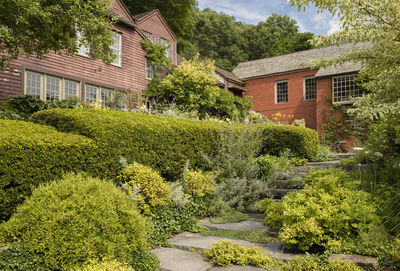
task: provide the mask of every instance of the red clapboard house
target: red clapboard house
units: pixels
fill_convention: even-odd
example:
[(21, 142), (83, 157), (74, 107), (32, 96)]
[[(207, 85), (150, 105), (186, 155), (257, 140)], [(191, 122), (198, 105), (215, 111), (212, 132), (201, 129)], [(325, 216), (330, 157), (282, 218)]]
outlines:
[(369, 42), (355, 45), (350, 44), (307, 50), (285, 55), (241, 63), (232, 72), (245, 83), (246, 92), (244, 92), (245, 96), (250, 98), (254, 105), (253, 109), (271, 119), (273, 114), (280, 113), (286, 116), (290, 115), (294, 116), (289, 122), (295, 119), (305, 119), (307, 127), (315, 129), (321, 134), (322, 127), (330, 112), (331, 104), (351, 104), (351, 98), (361, 96), (361, 91), (356, 83), (357, 75), (361, 68), (360, 64), (350, 63), (324, 69), (312, 69), (310, 61), (325, 58), (332, 58), (340, 56), (356, 48), (364, 48), (370, 46)]
[(7, 97), (12, 97), (22, 94), (30, 95), (45, 100), (53, 100), (66, 99), (72, 96), (76, 96), (87, 102), (105, 101), (111, 94), (111, 90), (128, 90), (133, 93), (140, 94), (147, 86), (149, 80), (152, 76), (151, 68), (146, 63), (146, 52), (141, 46), (140, 41), (147, 38), (152, 41), (164, 44), (172, 44), (165, 52), (175, 64), (177, 56), (176, 51), (177, 39), (158, 10), (135, 16), (131, 15), (121, 0), (115, 0), (112, 13), (118, 15), (119, 19), (114, 28), (114, 38), (115, 42), (112, 46), (113, 51), (117, 56), (112, 64), (106, 65), (100, 60), (89, 57), (87, 53), (90, 48), (82, 46), (76, 56), (69, 56), (50, 53), (46, 59), (41, 60), (33, 57), (29, 58), (22, 57), (12, 62), (12, 71), (0, 71), (0, 99), (3, 100)]

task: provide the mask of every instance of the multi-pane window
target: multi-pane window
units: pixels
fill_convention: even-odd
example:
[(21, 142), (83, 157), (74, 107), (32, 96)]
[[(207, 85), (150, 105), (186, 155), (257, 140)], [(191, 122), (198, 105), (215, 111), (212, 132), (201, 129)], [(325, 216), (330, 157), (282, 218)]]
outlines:
[(143, 33), (146, 37), (148, 39), (153, 43), (155, 43), (155, 37), (152, 35), (147, 33)]
[(281, 82), (276, 82), (276, 103), (283, 103), (288, 102), (288, 81), (279, 81)]
[(160, 44), (167, 47), (165, 52), (165, 56), (171, 59), (172, 57), (172, 43), (171, 45), (170, 41), (164, 40), (160, 38), (159, 40), (159, 44)]
[(150, 62), (150, 61), (146, 59), (146, 79), (152, 80), (155, 76), (155, 72), (154, 67)]
[(68, 98), (76, 96), (79, 96), (79, 82), (67, 80), (64, 80), (64, 99), (68, 99)]
[(77, 37), (78, 41), (77, 41), (79, 46), (78, 50), (78, 54), (81, 55), (85, 56), (89, 56), (90, 51), (90, 47), (87, 43), (86, 45), (86, 41), (84, 41), (84, 38), (82, 34), (78, 31), (77, 32)]
[(50, 101), (58, 100), (60, 99), (61, 93), (60, 94), (61, 90), (60, 85), (61, 79), (59, 78), (48, 76), (46, 76), (46, 100), (52, 100)]
[(97, 101), (97, 92), (98, 88), (95, 86), (90, 85), (86, 84), (85, 89), (85, 99), (86, 103), (96, 103)]
[(100, 93), (101, 105), (104, 107), (109, 105), (110, 101), (112, 94), (112, 90), (110, 89), (105, 88), (101, 88)]
[(352, 98), (361, 96), (362, 92), (360, 88), (356, 82), (357, 76), (358, 75), (355, 74), (351, 75), (347, 75), (343, 76), (333, 77), (333, 103), (347, 102), (351, 101)]
[(25, 82), (25, 94), (28, 95), (32, 96), (36, 98), (40, 99), (41, 95), (41, 81), (42, 75), (40, 74), (28, 71), (25, 74), (26, 79)]
[(121, 66), (121, 58), (122, 54), (121, 45), (121, 35), (116, 33), (113, 33), (113, 35), (114, 45), (113, 43), (110, 47), (116, 57), (114, 59), (112, 63), (113, 64), (120, 66)]
[(79, 96), (80, 83), (79, 82), (59, 77), (52, 76), (47, 74), (29, 71), (25, 71), (25, 94), (32, 96), (39, 99), (46, 100), (54, 100), (67, 99), (74, 96)]
[(304, 78), (304, 89), (305, 87), (304, 94), (304, 100), (315, 100), (316, 98), (316, 82), (315, 77)]

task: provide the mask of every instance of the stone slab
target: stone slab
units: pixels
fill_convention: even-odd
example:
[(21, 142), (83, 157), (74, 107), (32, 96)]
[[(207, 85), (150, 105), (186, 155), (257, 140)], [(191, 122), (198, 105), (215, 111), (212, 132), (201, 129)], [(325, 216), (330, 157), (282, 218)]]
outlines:
[(218, 224), (212, 223), (208, 218), (201, 221), (202, 225), (212, 230), (226, 230), (245, 231), (243, 230), (252, 231), (267, 230), (267, 228), (265, 227), (263, 222), (251, 221), (244, 221), (232, 223), (228, 223)]
[(244, 246), (248, 247), (257, 246), (263, 248), (264, 253), (268, 254), (268, 255), (284, 261), (289, 261), (292, 257), (305, 254), (288, 253), (283, 250), (285, 244), (281, 243), (254, 243), (246, 241), (241, 240), (237, 240), (226, 238), (210, 236), (203, 236), (199, 234), (191, 233), (187, 232), (183, 232), (169, 239), (168, 241), (173, 244), (175, 248), (190, 251), (193, 249), (202, 250), (206, 250), (210, 248), (212, 244), (222, 240), (227, 240), (239, 243)]
[(194, 253), (173, 248), (158, 248), (151, 251), (157, 256), (161, 263), (159, 270), (164, 271), (206, 271), (211, 269), (212, 265), (205, 260), (200, 254)]
[(378, 270), (378, 259), (373, 257), (359, 255), (351, 254), (353, 255), (347, 254), (333, 254), (329, 256), (329, 260), (335, 260), (339, 259), (345, 261), (354, 263), (366, 270)]

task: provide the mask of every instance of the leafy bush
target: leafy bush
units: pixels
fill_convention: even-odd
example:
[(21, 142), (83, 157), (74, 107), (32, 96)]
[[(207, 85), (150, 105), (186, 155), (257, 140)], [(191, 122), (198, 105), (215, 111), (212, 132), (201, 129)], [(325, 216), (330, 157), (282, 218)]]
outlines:
[(21, 246), (12, 246), (8, 248), (0, 251), (0, 270), (9, 271), (24, 271), (28, 270), (33, 271), (50, 271), (51, 269), (46, 266), (44, 260), (43, 255), (37, 253), (31, 249)]
[(107, 261), (99, 263), (92, 263), (82, 268), (78, 268), (74, 271), (135, 271), (133, 268), (115, 260), (111, 260), (113, 261)]
[(319, 144), (317, 146), (317, 150), (315, 156), (310, 159), (314, 162), (320, 162), (329, 161), (333, 160), (334, 156), (335, 155), (331, 152), (330, 147)]
[(186, 193), (195, 198), (199, 198), (212, 194), (215, 190), (215, 181), (212, 175), (210, 174), (205, 174), (200, 171), (199, 171), (188, 170), (184, 172), (184, 184)]
[(265, 213), (266, 216), (264, 220), (264, 224), (269, 227), (276, 229), (278, 229), (282, 227), (282, 217), (284, 209), (283, 206), (282, 202), (276, 202), (270, 198), (266, 198), (258, 203), (257, 207), (260, 212)]
[(328, 260), (318, 257), (308, 255), (308, 256), (304, 257), (296, 256), (291, 259), (290, 263), (283, 265), (281, 270), (284, 271), (362, 271), (362, 268), (353, 263), (346, 262), (342, 260), (336, 259), (338, 260)]
[(18, 204), (22, 203), (25, 198), (31, 194), (31, 191), (41, 183), (48, 182), (61, 176), (65, 171), (85, 171), (97, 175), (104, 176), (107, 172), (107, 164), (103, 158), (105, 154), (99, 151), (96, 145), (92, 140), (82, 136), (69, 134), (58, 132), (52, 127), (44, 126), (22, 121), (6, 120), (0, 120), (0, 220), (7, 220), (13, 212)]
[(126, 262), (130, 260), (133, 252), (147, 249), (148, 227), (147, 222), (139, 213), (131, 198), (111, 183), (82, 175), (67, 174), (62, 180), (40, 187), (33, 191), (32, 196), (23, 203), (9, 221), (0, 225), (0, 241), (7, 243), (21, 243), (44, 255), (44, 260), (47, 266), (53, 269), (68, 269), (77, 266), (81, 266), (91, 260), (114, 259)]
[(166, 205), (170, 199), (171, 195), (170, 192), (170, 188), (168, 185), (160, 175), (150, 167), (142, 165), (138, 163), (133, 164), (128, 166), (123, 169), (119, 178), (124, 184), (128, 185), (124, 187), (131, 193), (137, 191), (136, 197), (141, 204), (148, 205), (148, 207), (155, 207), (161, 205)]
[(258, 247), (254, 247), (248, 248), (243, 246), (238, 243), (223, 240), (213, 244), (212, 245), (209, 250), (204, 251), (204, 255), (209, 262), (222, 266), (228, 267), (234, 264), (239, 265), (253, 265), (261, 268), (268, 269), (276, 265), (277, 261), (263, 253), (262, 248)]
[(131, 260), (129, 261), (130, 265), (135, 269), (133, 270), (142, 271), (155, 271), (159, 270), (160, 261), (158, 259), (156, 255), (148, 251), (144, 250), (138, 250), (134, 252), (133, 252)]
[(357, 238), (359, 234), (359, 228), (365, 225), (376, 225), (381, 223), (379, 217), (375, 214), (376, 206), (372, 199), (371, 194), (356, 190), (360, 182), (353, 182), (349, 180), (349, 176), (344, 172), (337, 170), (323, 170), (314, 172), (304, 180), (305, 186), (303, 190), (297, 193), (290, 193), (285, 196), (283, 200), (283, 215), (280, 216), (282, 220), (282, 227), (279, 234), (280, 238), (286, 243), (291, 244), (298, 245), (300, 249), (306, 250), (315, 245), (324, 247), (330, 249), (341, 246), (344, 239), (351, 238)]

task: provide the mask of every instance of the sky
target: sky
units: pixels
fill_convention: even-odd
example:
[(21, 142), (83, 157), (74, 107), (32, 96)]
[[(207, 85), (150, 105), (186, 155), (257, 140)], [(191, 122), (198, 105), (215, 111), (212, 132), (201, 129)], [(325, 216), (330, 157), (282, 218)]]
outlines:
[(267, 17), (275, 13), (282, 15), (287, 15), (297, 21), (300, 32), (311, 32), (315, 34), (325, 34), (329, 35), (338, 30), (337, 21), (329, 12), (326, 12), (318, 14), (315, 6), (310, 6), (305, 12), (297, 10), (297, 7), (292, 7), (286, 3), (286, 0), (197, 0), (200, 10), (207, 8), (233, 16), (239, 21), (249, 24), (256, 24), (260, 21), (265, 21)]

